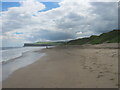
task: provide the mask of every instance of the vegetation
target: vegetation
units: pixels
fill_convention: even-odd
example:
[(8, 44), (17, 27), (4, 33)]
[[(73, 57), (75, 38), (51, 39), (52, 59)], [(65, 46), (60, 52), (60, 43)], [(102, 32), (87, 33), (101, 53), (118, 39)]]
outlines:
[(119, 43), (120, 41), (120, 30), (113, 30), (113, 31), (106, 33), (104, 33), (98, 36), (94, 35), (90, 37), (78, 39), (76, 40), (72, 40), (66, 43), (69, 45), (76, 45), (89, 44), (96, 44), (109, 43)]
[(56, 45), (61, 45), (65, 42), (37, 42), (33, 44), (40, 44), (43, 45), (41, 44), (53, 45), (53, 46)]
[(120, 30), (115, 30), (105, 33), (102, 34), (98, 36), (94, 35), (90, 36), (91, 37), (82, 38), (74, 40), (73, 40), (66, 42), (39, 42), (27, 44), (24, 44), (24, 46), (48, 46), (46, 45), (50, 46), (49, 45), (55, 46), (62, 45), (76, 45), (91, 44), (95, 44), (110, 43), (119, 43), (120, 41)]

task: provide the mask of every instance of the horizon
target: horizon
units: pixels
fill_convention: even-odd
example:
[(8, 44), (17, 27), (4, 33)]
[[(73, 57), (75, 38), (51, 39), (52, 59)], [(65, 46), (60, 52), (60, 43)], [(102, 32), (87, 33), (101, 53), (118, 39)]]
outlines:
[[(92, 35), (88, 37), (81, 38), (73, 39), (66, 41), (48, 41), (48, 43), (61, 43), (59, 42), (64, 43), (76, 40), (87, 38), (90, 38), (92, 36), (100, 36), (101, 34), (97, 35)], [(43, 41), (44, 42), (37, 41), (39, 42), (28, 43), (24, 43), (24, 45), (23, 46), (11, 47), (13, 46), (9, 47), (3, 47), (5, 46), (0, 47), (1, 48), (19, 48), (24, 47), (25, 44), (30, 44), (43, 43), (47, 43)], [(119, 29), (115, 29), (111, 31), (110, 32), (115, 31), (119, 31)], [(102, 33), (102, 34), (109, 33), (109, 32), (104, 32), (106, 33)], [(119, 41), (119, 40), (118, 39), (118, 41)], [(32, 46), (31, 45), (31, 47), (32, 47)], [(37, 45), (37, 47), (38, 47), (38, 46)]]
[(114, 29), (118, 29), (118, 6), (117, 2), (85, 2), (82, 0), (80, 1), (68, 2), (65, 0), (60, 1), (62, 2), (42, 2), (34, 0), (25, 0), (27, 1), (19, 2), (2, 2), (2, 8), (1, 12), (0, 19), (2, 22), (2, 31), (0, 35), (0, 41), (2, 42), (2, 46), (9, 47), (23, 46), (24, 43), (32, 43), (40, 41), (46, 42), (44, 41), (52, 41), (50, 42), (60, 41), (65, 40), (63, 41), (69, 40), (76, 39), (80, 37), (82, 38), (91, 36), (92, 35), (99, 35), (102, 33), (108, 32)]

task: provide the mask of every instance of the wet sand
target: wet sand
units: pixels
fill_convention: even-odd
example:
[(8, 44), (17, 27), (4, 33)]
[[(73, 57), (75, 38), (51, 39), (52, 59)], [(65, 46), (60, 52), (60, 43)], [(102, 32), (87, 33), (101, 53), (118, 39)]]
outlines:
[[(7, 80), (3, 81), (3, 88), (117, 88), (118, 86), (118, 53), (117, 44), (103, 44), (101, 45), (90, 45), (78, 46), (56, 47), (42, 50), (42, 52), (46, 53), (47, 56), (45, 56), (39, 60), (32, 64), (24, 68), (18, 70), (11, 75)], [(38, 51), (37, 51), (38, 53), (40, 52)]]

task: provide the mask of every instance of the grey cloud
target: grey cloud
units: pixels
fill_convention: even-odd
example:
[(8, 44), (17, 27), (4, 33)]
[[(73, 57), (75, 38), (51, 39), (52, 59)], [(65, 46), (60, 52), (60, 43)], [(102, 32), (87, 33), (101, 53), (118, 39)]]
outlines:
[(96, 18), (96, 22), (93, 24), (93, 28), (97, 29), (93, 31), (95, 31), (102, 32), (100, 33), (111, 31), (113, 29), (117, 29), (118, 23), (118, 7), (116, 2), (101, 2), (97, 3), (99, 2), (95, 2), (91, 4), (96, 7), (95, 8), (95, 9), (93, 13), (97, 14), (99, 17)]
[(37, 32), (32, 33), (34, 34), (34, 37), (28, 37), (28, 40), (32, 41), (41, 40), (39, 39), (43, 40), (47, 40), (54, 41), (62, 40), (71, 39), (75, 39), (76, 38), (73, 34), (65, 32), (55, 31), (45, 30), (41, 30)]
[[(94, 33), (95, 34), (99, 34), (110, 31), (113, 29), (117, 29), (118, 23), (118, 14), (117, 14), (118, 12), (117, 3), (111, 2), (95, 2), (90, 4), (94, 7), (93, 10), (92, 9), (90, 13), (88, 9), (88, 14), (90, 15), (86, 16), (83, 16), (77, 13), (79, 12), (77, 10), (75, 13), (73, 8), (73, 12), (69, 12), (69, 13), (58, 20), (56, 22), (57, 27), (64, 30), (69, 30), (69, 28), (72, 28), (71, 31), (72, 32), (80, 31), (85, 32), (86, 32), (86, 33), (90, 31)], [(90, 25), (90, 26), (88, 29), (87, 26)], [(83, 36), (84, 38), (84, 35), (80, 35)]]
[[(94, 17), (96, 18), (94, 19), (89, 21), (90, 18), (78, 18), (79, 22), (77, 22), (80, 26), (83, 22), (83, 25), (87, 25), (86, 26), (90, 24), (90, 27), (86, 29), (84, 27), (83, 29), (85, 33), (86, 31), (86, 33), (90, 31), (91, 31), (95, 34), (99, 34), (110, 31), (114, 29), (117, 29), (118, 23), (118, 12), (117, 3), (113, 3), (109, 2), (105, 3), (106, 2), (102, 3), (98, 2), (100, 3), (92, 3), (92, 5), (96, 8), (94, 9), (93, 9), (92, 13), (89, 14), (97, 15), (95, 16), (97, 17), (93, 16)], [(78, 27), (79, 30), (81, 27)], [(75, 22), (73, 21), (71, 20), (71, 22)], [(91, 16), (92, 19), (92, 15)], [(69, 22), (68, 23), (69, 25)]]
[[(74, 39), (80, 37), (85, 37), (96, 34), (99, 34), (110, 31), (113, 29), (116, 29), (118, 25), (118, 13), (117, 8), (118, 10), (116, 3), (104, 2), (99, 3), (101, 2), (88, 3), (86, 4), (82, 2), (77, 3), (67, 2), (67, 4), (64, 2), (60, 7), (49, 11), (44, 12), (40, 12), (35, 16), (31, 15), (33, 14), (28, 14), (21, 12), (16, 11), (16, 9), (12, 9), (4, 16), (5, 20), (3, 23), (3, 32), (8, 32), (13, 31), (17, 29), (28, 32), (29, 35), (24, 37), (25, 40), (35, 42), (33, 41), (44, 40), (56, 41), (61, 40)], [(82, 34), (78, 35), (76, 35), (76, 32), (82, 32)]]

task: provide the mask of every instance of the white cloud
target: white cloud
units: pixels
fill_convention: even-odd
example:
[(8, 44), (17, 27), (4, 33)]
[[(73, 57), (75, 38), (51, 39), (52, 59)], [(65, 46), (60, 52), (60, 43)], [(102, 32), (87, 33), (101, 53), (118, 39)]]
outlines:
[[(90, 0), (86, 0), (86, 2), (83, 0), (72, 0), (74, 1), (69, 0), (65, 0), (59, 3), (60, 7), (44, 12), (38, 12), (46, 7), (45, 6), (45, 5), (34, 0), (26, 0), (28, 1), (21, 2), (21, 6), (19, 7), (15, 7), (9, 8), (9, 10), (4, 12), (2, 15), (3, 20), (2, 25), (3, 23), (3, 38), (4, 46), (8, 44), (6, 43), (10, 43), (17, 42), (13, 44), (20, 45), (22, 45), (22, 43), (27, 42), (33, 42), (41, 40), (50, 41), (66, 40), (73, 39), (80, 37), (84, 37), (89, 36), (94, 34), (98, 34), (109, 31), (113, 29), (117, 28), (117, 21), (118, 17), (117, 10), (117, 3), (109, 3), (111, 2), (103, 3), (98, 2), (100, 3), (87, 2)], [(16, 34), (16, 32), (21, 33), (23, 34)], [(83, 32), (78, 34), (76, 32)], [(10, 40), (12, 41), (14, 42), (10, 42)]]
[[(88, 1), (88, 2), (118, 2), (119, 0), (84, 0), (84, 1)], [(60, 2), (64, 0), (35, 0), (40, 2)], [(23, 1), (23, 0), (1, 0), (2, 2), (19, 2), (19, 1)], [(69, 2), (73, 0), (69, 0)], [(24, 1), (26, 1), (24, 0)]]

